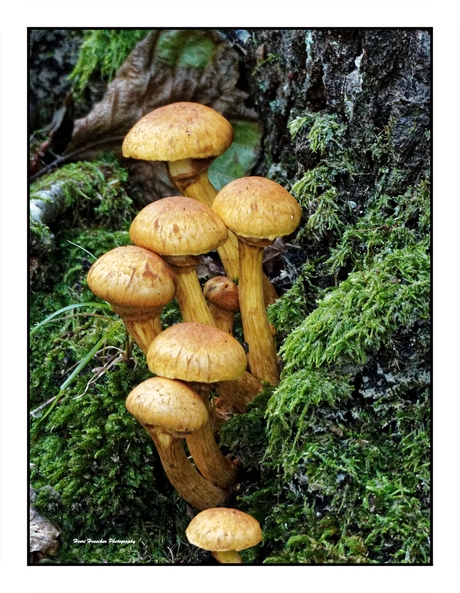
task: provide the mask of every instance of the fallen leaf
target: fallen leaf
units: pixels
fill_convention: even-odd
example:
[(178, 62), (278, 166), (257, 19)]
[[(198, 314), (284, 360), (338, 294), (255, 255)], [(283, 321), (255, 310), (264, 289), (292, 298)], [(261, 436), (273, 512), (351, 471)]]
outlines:
[[(211, 179), (218, 189), (234, 178), (248, 174), (258, 158), (263, 127), (258, 123), (256, 112), (243, 104), (247, 95), (236, 86), (239, 76), (238, 55), (222, 34), (213, 30), (155, 30), (137, 44), (108, 87), (105, 96), (86, 117), (75, 121), (72, 139), (66, 151), (67, 156), (79, 160), (96, 158), (103, 150), (111, 150), (121, 159), (121, 144), (125, 135), (142, 116), (160, 106), (179, 101), (192, 101), (208, 105), (224, 115), (235, 128), (235, 141), (228, 153), (216, 160), (210, 172)], [(164, 164), (125, 159), (124, 163), (131, 172), (133, 180), (140, 184), (148, 201), (169, 195), (177, 195), (177, 191), (170, 182)]]

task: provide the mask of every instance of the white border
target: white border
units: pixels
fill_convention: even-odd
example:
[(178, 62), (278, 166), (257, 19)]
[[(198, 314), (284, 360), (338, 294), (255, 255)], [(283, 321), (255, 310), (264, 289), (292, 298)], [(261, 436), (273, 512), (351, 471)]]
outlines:
[[(0, 9), (0, 400), (0, 580), (3, 590), (9, 593), (115, 593), (248, 593), (457, 593), (460, 580), (459, 517), (459, 419), (459, 309), (459, 225), (459, 115), (460, 29), (452, 1), (433, 1), (263, 0), (197, 2), (176, 0), (160, 1), (91, 0), (71, 1), (16, 0), (2, 3)], [(99, 566), (26, 567), (25, 540), (27, 533), (27, 373), (26, 368), (27, 292), (27, 185), (25, 177), (27, 162), (27, 27), (63, 27), (108, 28), (141, 26), (269, 28), (360, 27), (434, 27), (434, 295), (435, 317), (434, 336), (435, 358), (434, 409), (434, 567), (317, 566), (311, 567), (244, 567)]]

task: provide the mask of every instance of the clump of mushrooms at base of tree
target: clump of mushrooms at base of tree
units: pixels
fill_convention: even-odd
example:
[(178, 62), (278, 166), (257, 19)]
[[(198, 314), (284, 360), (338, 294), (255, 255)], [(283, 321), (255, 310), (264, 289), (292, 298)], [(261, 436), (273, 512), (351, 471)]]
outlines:
[[(222, 243), (227, 235), (227, 229), (221, 218), (208, 206), (190, 198), (179, 196), (173, 196), (160, 199), (148, 205), (138, 213), (130, 227), (130, 235), (133, 242), (162, 256), (174, 269), (177, 289), (175, 297), (181, 310), (183, 321), (215, 325), (215, 321), (206, 302), (196, 271), (198, 263), (197, 255), (208, 253)], [(217, 389), (225, 404), (241, 413), (245, 411), (247, 405), (263, 387), (260, 382), (246, 371), (235, 379), (231, 384), (225, 383)]]
[(242, 558), (238, 552), (258, 544), (262, 539), (262, 532), (259, 522), (251, 516), (237, 509), (221, 507), (222, 508), (210, 508), (202, 511), (193, 518), (186, 530), (186, 537), (190, 543), (204, 550), (211, 551), (213, 556), (219, 563), (234, 564), (242, 564)]
[[(160, 107), (142, 117), (131, 129), (123, 140), (122, 151), (124, 157), (148, 161), (162, 161), (166, 163), (171, 181), (184, 196), (195, 199), (211, 207), (217, 192), (208, 179), (208, 169), (212, 162), (229, 148), (234, 138), (234, 133), (230, 122), (219, 113), (208, 106), (192, 102), (177, 102)], [(217, 248), (218, 253), (227, 275), (235, 282), (239, 275), (238, 241), (233, 232), (229, 232), (227, 240)], [(265, 275), (263, 275), (264, 296), (266, 305), (275, 301), (277, 297), (276, 291)]]
[(130, 226), (130, 237), (135, 244), (150, 250), (162, 256), (174, 269), (177, 287), (176, 296), (184, 321), (196, 321), (213, 324), (214, 322), (203, 294), (196, 272), (200, 260), (196, 256), (207, 253), (215, 249), (227, 239), (227, 229), (220, 217), (209, 207), (193, 199), (181, 196), (163, 198), (149, 204), (138, 213)]
[[(228, 383), (233, 385), (235, 380), (246, 372), (247, 359), (243, 347), (233, 336), (207, 324), (184, 322), (172, 326), (166, 329), (152, 341), (147, 354), (147, 363), (150, 370), (157, 375), (186, 382), (207, 399), (209, 389), (215, 386), (218, 393), (220, 385)], [(236, 471), (235, 464), (221, 453), (216, 441), (212, 424), (213, 418), (210, 413), (209, 423), (200, 432), (187, 437), (187, 445), (196, 464), (205, 477), (214, 483), (222, 484), (222, 478), (225, 474), (232, 484)], [(221, 458), (221, 463), (218, 467), (213, 460), (217, 458)], [(213, 456), (209, 454), (210, 449), (214, 451)], [(224, 475), (223, 466), (227, 470)]]
[(163, 377), (153, 377), (143, 382), (132, 390), (126, 399), (126, 407), (130, 414), (138, 420), (150, 435), (156, 446), (163, 468), (171, 483), (182, 498), (190, 504), (200, 510), (224, 504), (229, 495), (229, 490), (212, 483), (203, 477), (187, 457), (184, 447), (184, 439), (201, 431), (209, 422), (208, 412), (200, 396), (186, 384)]
[(107, 301), (115, 312), (121, 317), (128, 332), (146, 355), (150, 342), (162, 331), (160, 316), (163, 307), (173, 299), (176, 291), (173, 271), (159, 255), (141, 247), (130, 245), (115, 248), (101, 256), (92, 266), (87, 276), (88, 286), (96, 296)]
[(297, 201), (278, 183), (262, 177), (246, 177), (232, 181), (219, 192), (214, 201), (213, 207), (228, 227), (238, 236), (239, 244), (240, 272), (238, 285), (240, 310), (243, 327), (244, 338), (248, 346), (248, 360), (251, 373), (261, 380), (276, 386), (279, 380), (279, 372), (275, 345), (263, 301), (262, 275), (263, 249), (277, 238), (291, 234), (297, 227), (301, 218), (301, 208)]

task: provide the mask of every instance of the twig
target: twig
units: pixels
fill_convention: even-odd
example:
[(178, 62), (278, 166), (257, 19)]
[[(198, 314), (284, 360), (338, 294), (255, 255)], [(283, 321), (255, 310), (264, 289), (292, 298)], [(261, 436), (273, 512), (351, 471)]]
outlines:
[(36, 417), (36, 413), (40, 411), (50, 404), (51, 403), (57, 398), (57, 394), (56, 396), (54, 396), (47, 401), (42, 404), (34, 410), (30, 412), (30, 415), (34, 417)]
[(99, 145), (106, 144), (113, 142), (117, 142), (124, 139), (124, 135), (97, 141), (85, 146), (78, 149), (70, 153), (57, 158), (56, 160), (46, 166), (30, 177), (30, 182), (34, 181), (54, 168), (72, 158), (80, 153), (93, 148)]

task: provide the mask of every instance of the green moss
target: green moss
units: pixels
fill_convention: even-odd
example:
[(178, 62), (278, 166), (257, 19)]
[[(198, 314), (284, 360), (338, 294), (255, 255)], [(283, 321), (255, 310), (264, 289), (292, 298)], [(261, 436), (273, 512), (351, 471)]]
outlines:
[(301, 179), (294, 183), (291, 190), (301, 205), (306, 219), (306, 224), (300, 228), (297, 238), (299, 242), (306, 238), (319, 241), (327, 235), (333, 234), (340, 237), (345, 228), (349, 207), (340, 197), (340, 192), (337, 186), (337, 178), (341, 176), (353, 176), (355, 172), (352, 155), (345, 147), (347, 127), (340, 122), (337, 115), (319, 112), (315, 113), (306, 113), (290, 121), (288, 126), (293, 139), (302, 133), (305, 138), (310, 151), (320, 157), (318, 164), (304, 173)]
[(418, 322), (429, 319), (430, 287), (430, 259), (424, 244), (407, 247), (376, 257), (372, 266), (367, 266), (361, 271), (352, 273), (334, 290), (328, 293), (300, 327), (293, 331), (286, 341), (281, 350), (285, 360), (285, 374), (304, 367), (319, 367), (325, 364), (349, 363), (362, 364), (388, 340), (391, 334), (401, 328), (408, 333)]
[(84, 32), (84, 40), (80, 50), (78, 61), (68, 78), (74, 83), (74, 91), (77, 95), (83, 92), (91, 78), (97, 73), (101, 79), (110, 82), (136, 44), (148, 34), (149, 30), (101, 29), (97, 30), (88, 30)]
[(267, 310), (269, 321), (275, 328), (277, 332), (277, 342), (282, 343), (291, 332), (303, 322), (305, 318), (315, 307), (315, 298), (317, 291), (314, 285), (314, 264), (308, 263), (301, 269), (298, 277), (294, 282), (291, 288), (274, 303)]
[(344, 232), (340, 243), (331, 250), (330, 256), (325, 265), (330, 272), (337, 276), (343, 271), (349, 272), (362, 269), (363, 265), (372, 265), (373, 259), (381, 254), (386, 252), (420, 244), (421, 248), (429, 249), (430, 243), (430, 199), (429, 182), (425, 180), (414, 186), (407, 189), (404, 193), (393, 196), (388, 195), (384, 190), (387, 180), (387, 169), (383, 169), (381, 173), (381, 180), (377, 187), (375, 195), (369, 203), (365, 216), (361, 217), (354, 226), (347, 228)]
[(30, 185), (30, 199), (37, 204), (55, 202), (60, 199), (59, 211), (71, 211), (72, 216), (66, 216), (66, 226), (73, 227), (81, 223), (84, 217), (91, 215), (96, 223), (103, 222), (106, 227), (119, 227), (121, 223), (135, 215), (132, 198), (127, 194), (126, 185), (128, 181), (128, 173), (118, 162), (113, 155), (104, 155), (101, 159), (91, 162), (80, 162), (68, 164), (52, 172)]
[(342, 148), (340, 139), (342, 138), (346, 130), (346, 126), (341, 122), (336, 114), (331, 114), (319, 112), (313, 113), (306, 113), (291, 120), (288, 124), (288, 128), (293, 139), (302, 131), (308, 129), (307, 138), (310, 148), (312, 152), (324, 154), (330, 142), (336, 143), (337, 147)]

